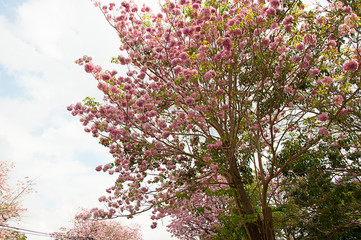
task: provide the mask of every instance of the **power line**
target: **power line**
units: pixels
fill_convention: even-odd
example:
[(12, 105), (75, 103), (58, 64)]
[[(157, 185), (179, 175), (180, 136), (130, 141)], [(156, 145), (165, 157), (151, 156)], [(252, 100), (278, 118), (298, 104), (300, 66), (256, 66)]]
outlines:
[(43, 232), (36, 231), (22, 228), (10, 226), (2, 225), (0, 223), (0, 227), (5, 230), (10, 231), (12, 230), (17, 232), (31, 235), (47, 237), (52, 238), (51, 234)]
[[(59, 234), (53, 233), (52, 234), (43, 232), (26, 229), (17, 227), (9, 226), (4, 225), (0, 224), (1, 229), (8, 231), (14, 231), (20, 233), (32, 235), (37, 236), (47, 237), (50, 238), (62, 237), (63, 240), (64, 238), (64, 236)], [(76, 236), (66, 236), (67, 239), (87, 240), (94, 240), (94, 239), (90, 237)]]

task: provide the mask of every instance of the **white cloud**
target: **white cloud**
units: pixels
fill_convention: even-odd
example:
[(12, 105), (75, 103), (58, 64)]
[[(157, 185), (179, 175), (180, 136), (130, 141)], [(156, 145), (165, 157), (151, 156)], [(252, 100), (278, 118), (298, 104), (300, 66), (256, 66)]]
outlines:
[[(26, 196), (23, 205), (28, 208), (19, 226), (37, 231), (50, 232), (56, 231), (62, 226), (69, 226), (68, 221), (72, 219), (79, 207), (89, 208), (100, 205), (97, 200), (114, 181), (114, 177), (94, 171), (95, 166), (112, 160), (106, 149), (99, 145), (96, 140), (84, 132), (80, 123), (66, 111), (66, 106), (81, 100), (86, 96), (101, 97), (96, 87), (96, 82), (79, 67), (74, 64), (74, 60), (85, 54), (92, 56), (95, 62), (109, 68), (110, 58), (118, 53), (119, 42), (116, 34), (106, 21), (100, 11), (87, 0), (29, 0), (23, 2), (17, 9), (17, 14), (11, 20), (0, 14), (0, 34), (1, 38), (0, 53), (0, 66), (8, 72), (4, 75), (11, 75), (11, 79), (1, 79), (1, 81), (15, 81), (11, 90), (15, 94), (0, 95), (0, 158), (16, 162), (14, 174), (17, 178), (28, 176), (35, 179), (37, 193)], [(129, 222), (141, 224), (145, 240), (171, 240), (163, 225), (155, 230), (150, 229), (151, 220), (147, 214), (130, 220)], [(29, 240), (44, 239), (29, 235)], [(124, 224), (128, 223), (127, 219), (121, 219)]]

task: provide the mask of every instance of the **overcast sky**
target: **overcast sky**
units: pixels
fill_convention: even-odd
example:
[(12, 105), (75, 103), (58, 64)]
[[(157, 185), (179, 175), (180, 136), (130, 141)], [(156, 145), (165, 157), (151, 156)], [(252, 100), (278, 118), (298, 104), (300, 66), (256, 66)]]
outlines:
[[(97, 200), (114, 181), (115, 176), (108, 176), (104, 173), (95, 172), (94, 167), (112, 161), (109, 153), (89, 134), (85, 133), (79, 119), (72, 116), (66, 109), (68, 105), (78, 102), (88, 96), (102, 98), (96, 87), (96, 81), (80, 67), (74, 64), (75, 60), (85, 54), (93, 57), (94, 61), (106, 68), (117, 68), (110, 65), (110, 58), (118, 54), (119, 42), (115, 32), (107, 23), (100, 11), (88, 0), (0, 0), (0, 147), (0, 159), (14, 162), (16, 166), (11, 177), (17, 179), (27, 176), (34, 180), (37, 193), (27, 195), (22, 202), (27, 209), (18, 225), (19, 227), (42, 232), (53, 232), (64, 226), (70, 226), (69, 222), (80, 207), (90, 208), (102, 206)], [(121, 219), (123, 224), (137, 223), (141, 226), (144, 240), (167, 240), (172, 239), (160, 221), (156, 230), (150, 230), (151, 221), (146, 214), (132, 220)], [(37, 240), (45, 238), (28, 235), (28, 239)], [(150, 3), (157, 4), (158, 0)]]

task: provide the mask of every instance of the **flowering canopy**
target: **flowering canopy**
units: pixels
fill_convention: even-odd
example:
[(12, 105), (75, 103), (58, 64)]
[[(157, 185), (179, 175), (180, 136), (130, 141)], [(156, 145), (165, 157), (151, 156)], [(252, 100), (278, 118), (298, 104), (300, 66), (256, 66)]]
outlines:
[[(95, 169), (117, 175), (115, 185), (106, 190), (112, 195), (98, 199), (109, 206), (108, 211), (99, 210), (93, 214), (99, 217), (130, 216), (153, 208), (153, 219), (161, 219), (183, 198), (213, 185), (225, 185), (234, 190), (232, 197), (250, 239), (273, 239), (272, 203), (269, 197), (269, 183), (302, 157), (318, 152), (320, 143), (335, 147), (339, 139), (347, 137), (355, 140), (350, 143), (355, 148), (360, 146), (358, 131), (360, 124), (359, 108), (360, 92), (358, 18), (349, 7), (337, 2), (326, 7), (307, 10), (301, 1), (295, 0), (252, 1), (248, 0), (182, 0), (174, 2), (168, 0), (162, 5), (161, 13), (153, 13), (148, 6), (139, 7), (132, 1), (124, 1), (118, 6), (112, 3), (105, 7), (96, 2), (119, 35), (122, 54), (111, 61), (128, 67), (125, 76), (114, 70), (103, 70), (86, 56), (76, 61), (98, 80), (98, 89), (104, 93), (104, 104), (89, 98), (68, 108), (74, 116), (79, 115), (86, 131), (99, 138), (102, 145), (108, 147), (115, 161)], [(298, 150), (286, 153), (281, 151), (289, 142), (298, 142)]]
[(91, 211), (84, 210), (75, 216), (74, 225), (72, 229), (67, 230), (63, 229), (67, 233), (53, 233), (52, 236), (57, 239), (73, 239), (79, 240), (83, 239), (104, 240), (142, 240), (142, 238), (138, 227), (130, 227), (122, 226), (119, 222), (113, 221), (96, 221), (91, 218)]

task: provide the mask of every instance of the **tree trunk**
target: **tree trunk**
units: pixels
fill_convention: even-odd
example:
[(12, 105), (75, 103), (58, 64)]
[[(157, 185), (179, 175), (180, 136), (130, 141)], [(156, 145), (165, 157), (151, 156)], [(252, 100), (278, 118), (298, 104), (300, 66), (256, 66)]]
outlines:
[(276, 239), (275, 238), (273, 224), (272, 211), (271, 207), (267, 206), (266, 206), (262, 208), (263, 216), (263, 232), (265, 236), (265, 239), (270, 240)]
[[(250, 240), (275, 240), (273, 225), (272, 210), (269, 206), (263, 206), (262, 213), (257, 215), (257, 219), (253, 222), (248, 222), (246, 221), (242, 224), (244, 225), (249, 236)], [(252, 205), (249, 197), (244, 187), (243, 183), (239, 174), (239, 172), (235, 171), (230, 171), (227, 179), (229, 182), (230, 186), (236, 188), (238, 194), (235, 195), (234, 199), (236, 203), (237, 208), (240, 215), (247, 215), (251, 216), (256, 214)], [(238, 199), (237, 195), (240, 197)]]
[(272, 216), (271, 208), (270, 207), (265, 211), (263, 211), (263, 219), (261, 218), (261, 214), (258, 214), (257, 219), (255, 222), (247, 223), (245, 224), (249, 235), (250, 240), (274, 240), (275, 238), (273, 227)]

